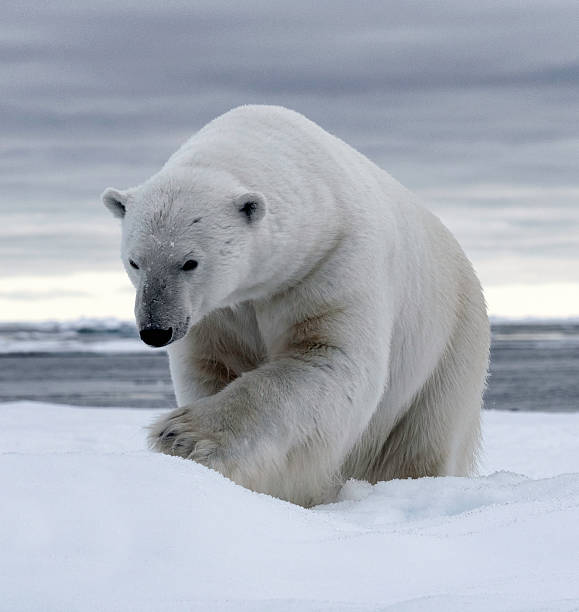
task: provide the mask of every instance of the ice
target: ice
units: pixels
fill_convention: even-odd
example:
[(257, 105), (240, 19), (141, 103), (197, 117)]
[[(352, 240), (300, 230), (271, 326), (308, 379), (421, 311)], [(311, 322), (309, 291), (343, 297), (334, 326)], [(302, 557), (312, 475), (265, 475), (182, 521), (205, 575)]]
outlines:
[(579, 414), (484, 413), (485, 451), (479, 478), (446, 478), (394, 481), (373, 485), (352, 481), (346, 484), (338, 502), (307, 510), (239, 487), (218, 474), (192, 462), (151, 453), (145, 447), (145, 428), (157, 415), (155, 411), (83, 408), (27, 403), (0, 404), (0, 589), (2, 610), (213, 611), (350, 611), (391, 610), (402, 611), (579, 610)]
[(87, 342), (69, 338), (52, 338), (43, 340), (15, 338), (16, 339), (4, 339), (0, 344), (0, 354), (31, 353), (87, 352), (92, 353), (139, 353), (148, 351), (142, 341), (135, 339), (127, 339)]
[(143, 352), (147, 347), (140, 341), (134, 323), (113, 318), (104, 319), (82, 318), (70, 321), (46, 321), (30, 323), (0, 323), (0, 354), (13, 353), (72, 352), (89, 352), (126, 353)]

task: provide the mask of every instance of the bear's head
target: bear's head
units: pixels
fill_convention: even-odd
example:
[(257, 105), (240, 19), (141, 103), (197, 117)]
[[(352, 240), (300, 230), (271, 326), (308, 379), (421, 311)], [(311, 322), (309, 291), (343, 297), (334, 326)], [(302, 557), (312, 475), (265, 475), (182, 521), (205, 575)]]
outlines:
[(250, 297), (252, 287), (258, 280), (254, 272), (260, 263), (259, 245), (263, 238), (266, 203), (262, 194), (247, 190), (228, 174), (209, 169), (173, 168), (162, 171), (138, 187), (122, 191), (112, 188), (106, 189), (102, 196), (103, 203), (114, 215), (122, 220), (122, 260), (136, 291), (135, 316), (142, 340), (153, 346), (163, 346), (182, 338), (192, 326), (212, 310), (233, 305)]

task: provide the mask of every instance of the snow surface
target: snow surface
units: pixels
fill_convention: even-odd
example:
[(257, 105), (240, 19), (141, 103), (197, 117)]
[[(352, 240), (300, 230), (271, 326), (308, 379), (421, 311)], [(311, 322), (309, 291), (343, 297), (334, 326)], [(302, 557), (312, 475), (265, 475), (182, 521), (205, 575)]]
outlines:
[(14, 612), (27, 610), (136, 611), (368, 611), (372, 610), (469, 612), (474, 610), (579, 611), (579, 414), (484, 413), (486, 447), (481, 478), (447, 478), (395, 481), (373, 485), (349, 481), (339, 502), (307, 510), (239, 487), (218, 474), (191, 462), (151, 453), (145, 447), (145, 427), (158, 413), (126, 409), (81, 408), (29, 403), (0, 404), (0, 609)]

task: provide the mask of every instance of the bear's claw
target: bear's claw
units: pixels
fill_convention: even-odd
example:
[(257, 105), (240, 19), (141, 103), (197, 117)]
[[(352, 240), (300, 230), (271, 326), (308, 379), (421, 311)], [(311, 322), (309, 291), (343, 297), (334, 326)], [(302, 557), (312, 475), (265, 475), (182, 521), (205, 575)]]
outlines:
[(161, 419), (151, 427), (148, 439), (151, 448), (162, 453), (189, 459), (208, 465), (219, 446), (217, 436), (214, 432), (202, 431), (201, 423), (195, 423), (196, 419), (188, 410), (178, 409)]

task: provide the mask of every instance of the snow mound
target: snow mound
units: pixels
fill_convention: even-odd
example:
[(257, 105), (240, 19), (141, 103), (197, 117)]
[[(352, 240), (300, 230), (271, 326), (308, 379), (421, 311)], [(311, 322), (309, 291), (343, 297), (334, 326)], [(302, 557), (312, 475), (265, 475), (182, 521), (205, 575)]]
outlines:
[[(3, 610), (212, 611), (370, 611), (579, 610), (579, 454), (577, 447), (579, 415), (485, 414), (485, 437), (493, 441), (484, 463), (492, 473), (475, 479), (447, 478), (396, 481), (372, 485), (352, 481), (346, 484), (338, 502), (308, 510), (239, 487), (218, 474), (189, 461), (153, 454), (144, 449), (144, 427), (157, 415), (152, 412), (122, 409), (91, 409), (23, 403), (0, 405), (0, 580)], [(524, 464), (525, 454), (536, 468), (537, 447), (547, 451), (540, 479), (505, 471)], [(543, 431), (553, 438), (548, 446)]]

